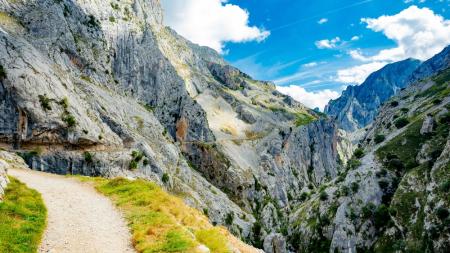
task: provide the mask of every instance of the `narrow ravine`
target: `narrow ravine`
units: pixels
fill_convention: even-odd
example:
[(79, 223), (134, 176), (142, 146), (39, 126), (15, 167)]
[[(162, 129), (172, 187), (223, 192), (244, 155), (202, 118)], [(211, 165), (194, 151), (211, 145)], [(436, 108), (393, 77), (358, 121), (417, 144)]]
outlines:
[(37, 191), (41, 193), (48, 211), (47, 227), (38, 252), (59, 253), (118, 253), (135, 252), (131, 244), (131, 236), (126, 223), (121, 214), (107, 198), (99, 194), (89, 185), (80, 183), (76, 180), (62, 176), (27, 170), (21, 170), (16, 169), (7, 171), (10, 175), (15, 177)]

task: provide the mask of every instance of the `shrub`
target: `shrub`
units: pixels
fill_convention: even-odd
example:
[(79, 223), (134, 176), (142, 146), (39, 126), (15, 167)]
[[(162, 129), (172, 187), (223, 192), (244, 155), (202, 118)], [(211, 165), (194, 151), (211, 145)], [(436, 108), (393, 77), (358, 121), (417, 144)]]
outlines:
[(368, 218), (372, 217), (372, 216), (374, 213), (376, 209), (376, 207), (373, 203), (369, 203), (363, 207), (362, 210), (362, 216), (364, 219), (368, 219)]
[(67, 97), (65, 97), (58, 102), (65, 110), (67, 110), (69, 106), (69, 102)]
[(167, 173), (164, 173), (162, 177), (162, 181), (165, 185), (168, 181), (169, 182), (170, 177), (169, 176)]
[(394, 125), (397, 126), (395, 127), (399, 129), (404, 127), (405, 126), (409, 124), (409, 120), (406, 118), (403, 117), (398, 119), (394, 122)]
[(226, 215), (225, 222), (226, 225), (232, 225), (234, 220), (234, 213), (232, 212), (230, 213), (229, 213)]
[(449, 212), (447, 208), (441, 207), (440, 207), (436, 210), (436, 214), (439, 219), (444, 220), (449, 216)]
[(390, 101), (390, 106), (393, 107), (397, 107), (399, 104), (399, 102), (397, 101), (392, 101), (391, 103)]
[(7, 76), (6, 71), (2, 65), (0, 65), (0, 81), (1, 81), (7, 78)]
[(299, 200), (303, 202), (303, 201), (307, 200), (309, 196), (307, 192), (304, 192), (300, 195)]
[(63, 116), (62, 120), (66, 123), (67, 127), (71, 128), (76, 126), (77, 123), (75, 117), (72, 115), (68, 113)]
[(324, 191), (322, 191), (319, 196), (320, 200), (324, 201), (328, 199), (328, 194)]
[(390, 219), (389, 211), (387, 206), (383, 204), (382, 204), (375, 210), (374, 215), (374, 223), (375, 227), (379, 229), (385, 226), (389, 223)]
[(355, 169), (361, 165), (361, 162), (359, 160), (355, 159), (352, 159), (348, 161), (347, 165), (347, 169)]
[(385, 139), (385, 135), (379, 134), (377, 134), (374, 139), (374, 142), (377, 144), (382, 143)]
[(409, 108), (401, 108), (401, 110), (400, 108), (401, 112), (405, 113), (409, 112)]
[(340, 188), (340, 192), (342, 196), (348, 196), (349, 194), (349, 188), (347, 186), (343, 186)]
[(361, 148), (357, 148), (354, 153), (354, 156), (359, 159), (363, 157), (364, 155), (364, 150)]
[(98, 28), (100, 27), (100, 23), (99, 22), (93, 15), (89, 15), (88, 18), (88, 19), (85, 23), (88, 27), (93, 28)]
[(436, 99), (435, 99), (431, 102), (436, 105), (443, 103), (442, 102), (442, 100), (438, 98)]
[(138, 163), (139, 162), (141, 161), (144, 156), (144, 154), (142, 152), (138, 151), (132, 151), (131, 155), (134, 161)]
[(39, 100), (40, 103), (42, 108), (46, 111), (48, 111), (52, 110), (50, 103), (51, 101), (45, 94), (44, 95), (40, 95), (38, 96)]
[(83, 153), (83, 155), (85, 162), (90, 163), (94, 162), (93, 161), (93, 155), (90, 153), (86, 151), (86, 152)]
[(441, 184), (439, 188), (441, 191), (446, 192), (450, 191), (450, 180), (447, 180), (447, 181)]
[(404, 164), (403, 163), (400, 159), (393, 159), (388, 162), (388, 168), (392, 170), (394, 170), (398, 172), (402, 172), (405, 168)]
[(132, 170), (136, 170), (138, 166), (138, 163), (134, 160), (132, 160), (129, 165), (129, 169)]
[(383, 191), (389, 187), (389, 182), (385, 180), (381, 180), (379, 181), (378, 182), (379, 186)]
[(149, 165), (149, 160), (148, 159), (144, 159), (143, 162), (144, 167), (145, 166)]
[(110, 15), (109, 20), (110, 22), (114, 23), (116, 21), (115, 17), (111, 16)]
[(359, 184), (356, 182), (352, 182), (351, 185), (351, 189), (353, 193), (356, 193), (359, 189)]
[(112, 3), (110, 4), (113, 9), (115, 10), (119, 10), (119, 5), (116, 3)]

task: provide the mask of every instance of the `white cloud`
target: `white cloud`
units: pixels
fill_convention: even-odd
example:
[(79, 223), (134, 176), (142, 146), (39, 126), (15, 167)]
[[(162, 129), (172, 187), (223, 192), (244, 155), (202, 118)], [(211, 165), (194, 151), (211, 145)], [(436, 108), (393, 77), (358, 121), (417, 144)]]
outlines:
[(319, 20), (318, 23), (319, 24), (324, 24), (328, 22), (328, 19), (327, 18), (323, 18)]
[(338, 43), (342, 40), (338, 37), (337, 37), (330, 40), (326, 39), (318, 41), (315, 42), (316, 47), (320, 49), (326, 49), (324, 48), (330, 49), (335, 48), (337, 47), (337, 43)]
[(425, 60), (440, 52), (446, 46), (450, 43), (450, 20), (446, 20), (441, 16), (435, 13), (431, 10), (427, 8), (419, 8), (416, 6), (411, 6), (395, 15), (389, 16), (382, 16), (378, 18), (364, 18), (360, 21), (367, 24), (367, 28), (376, 32), (380, 32), (384, 33), (386, 37), (396, 42), (397, 46), (393, 48), (382, 50), (370, 58), (375, 61), (396, 61), (411, 57), (421, 60)]
[(311, 62), (309, 63), (304, 64), (301, 66), (308, 68), (317, 66), (319, 64), (316, 62)]
[(366, 27), (376, 32), (381, 32), (388, 38), (394, 41), (397, 45), (395, 47), (381, 50), (374, 54), (369, 56), (359, 49), (349, 50), (348, 54), (354, 59), (365, 63), (362, 65), (350, 68), (339, 70), (334, 81), (345, 83), (362, 83), (370, 73), (379, 69), (388, 63), (403, 60), (407, 58), (415, 58), (421, 60), (426, 60), (438, 53), (445, 47), (450, 44), (450, 20), (446, 20), (441, 16), (436, 14), (431, 10), (427, 8), (419, 8), (416, 6), (411, 6), (397, 14), (390, 16), (382, 16), (378, 18), (364, 18), (360, 20), (368, 25)]
[(351, 39), (351, 41), (356, 41), (360, 39), (360, 37), (358, 36), (353, 36)]
[(180, 34), (193, 42), (203, 46), (208, 46), (223, 54), (224, 42), (241, 42), (256, 41), (260, 42), (266, 39), (270, 34), (270, 32), (255, 26), (249, 26), (249, 13), (245, 10), (236, 5), (227, 3), (229, 0), (163, 0), (162, 2), (165, 12), (165, 24), (171, 27)]
[(337, 77), (335, 81), (351, 84), (360, 84), (372, 73), (380, 69), (385, 66), (388, 62), (373, 62), (365, 64), (345, 69), (339, 70), (337, 73)]
[(315, 108), (318, 107), (322, 112), (325, 106), (329, 100), (339, 98), (339, 93), (335, 91), (332, 91), (328, 89), (322, 90), (318, 92), (308, 92), (303, 88), (299, 86), (293, 85), (288, 86), (277, 86), (277, 89), (282, 93), (290, 96), (296, 100), (311, 108)]

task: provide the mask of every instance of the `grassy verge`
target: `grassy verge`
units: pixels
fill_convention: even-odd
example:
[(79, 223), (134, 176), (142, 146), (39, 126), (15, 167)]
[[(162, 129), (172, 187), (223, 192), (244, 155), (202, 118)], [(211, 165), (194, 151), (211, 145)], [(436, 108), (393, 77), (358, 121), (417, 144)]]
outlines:
[(40, 194), (34, 190), (30, 189), (24, 184), (14, 178), (10, 177), (10, 183), (5, 192), (4, 201), (0, 205), (0, 252), (16, 253), (15, 252), (21, 253), (36, 252), (46, 225), (46, 217), (47, 211)]
[[(216, 227), (210, 224), (208, 218), (197, 210), (187, 206), (182, 200), (174, 196), (168, 194), (155, 184), (147, 181), (141, 180), (130, 181), (122, 178), (112, 179), (93, 178), (81, 177), (81, 180), (93, 183), (98, 191), (111, 198), (116, 205), (123, 211), (131, 229), (133, 238), (133, 244), (138, 251), (147, 253), (154, 252), (199, 252), (199, 246), (204, 245), (209, 248), (211, 252), (223, 253), (228, 252), (232, 252), (233, 247), (241, 248), (247, 246), (244, 244), (236, 245), (236, 238), (233, 238), (225, 228), (221, 227)], [(245, 249), (240, 251), (245, 253)]]

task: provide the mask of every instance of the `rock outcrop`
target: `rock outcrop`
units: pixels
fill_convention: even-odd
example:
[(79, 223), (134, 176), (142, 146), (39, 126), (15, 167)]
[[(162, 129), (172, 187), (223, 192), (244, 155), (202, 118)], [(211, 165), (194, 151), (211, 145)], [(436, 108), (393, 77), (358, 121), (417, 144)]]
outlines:
[(4, 192), (9, 182), (7, 175), (7, 163), (2, 160), (0, 160), (0, 202), (3, 198)]

